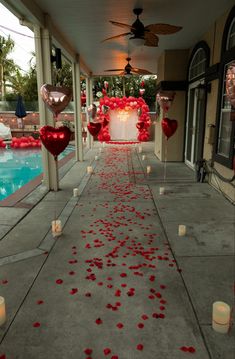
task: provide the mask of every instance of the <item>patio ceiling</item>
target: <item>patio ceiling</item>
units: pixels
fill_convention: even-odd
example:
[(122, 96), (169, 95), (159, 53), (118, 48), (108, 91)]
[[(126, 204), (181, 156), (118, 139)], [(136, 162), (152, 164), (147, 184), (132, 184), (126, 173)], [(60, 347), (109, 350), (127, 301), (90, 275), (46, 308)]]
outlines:
[[(157, 73), (157, 59), (164, 49), (183, 49), (192, 47), (214, 23), (217, 18), (224, 13), (234, 4), (234, 0), (128, 0), (32, 0), (5, 0), (1, 2), (19, 16), (33, 22), (43, 22), (45, 13), (49, 14), (50, 19), (69, 45), (68, 47), (72, 52), (80, 55), (85, 69), (95, 75), (109, 75), (103, 70), (114, 68), (123, 68), (126, 64), (126, 58), (129, 52), (132, 66), (149, 70), (153, 73)], [(145, 25), (156, 23), (167, 23), (182, 26), (182, 30), (176, 34), (164, 36), (159, 34), (160, 39), (158, 48), (144, 46), (140, 47), (133, 46), (127, 37), (103, 43), (100, 42), (108, 37), (117, 35), (127, 31), (108, 22), (111, 20), (131, 24), (135, 21), (135, 16), (132, 11), (136, 7), (142, 7), (144, 11), (140, 18)]]

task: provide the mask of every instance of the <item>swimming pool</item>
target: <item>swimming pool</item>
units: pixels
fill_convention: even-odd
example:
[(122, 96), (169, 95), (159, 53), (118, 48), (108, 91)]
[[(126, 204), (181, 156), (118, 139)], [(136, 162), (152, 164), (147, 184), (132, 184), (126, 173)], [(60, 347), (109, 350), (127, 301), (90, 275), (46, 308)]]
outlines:
[[(42, 153), (40, 149), (20, 150), (9, 149), (3, 150), (1, 148), (0, 153), (0, 201), (1, 201), (15, 192), (23, 186), (39, 175), (43, 172), (42, 165)], [(59, 160), (63, 158), (67, 155), (74, 151), (74, 146), (68, 146), (65, 150), (58, 158)]]

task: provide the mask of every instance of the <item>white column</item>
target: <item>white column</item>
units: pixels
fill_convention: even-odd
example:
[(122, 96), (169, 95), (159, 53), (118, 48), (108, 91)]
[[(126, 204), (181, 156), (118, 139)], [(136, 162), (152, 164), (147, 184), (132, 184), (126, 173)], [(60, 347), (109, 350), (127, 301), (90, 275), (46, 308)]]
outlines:
[[(54, 126), (54, 122), (52, 112), (47, 108), (40, 95), (40, 89), (43, 84), (47, 83), (52, 85), (51, 62), (51, 44), (50, 35), (48, 30), (37, 27), (34, 28), (35, 40), (36, 63), (37, 71), (37, 75), (38, 95), (39, 110), (40, 126), (51, 125), (49, 126)], [(56, 191), (58, 190), (59, 186), (58, 168), (57, 161), (55, 161), (53, 156), (42, 146), (43, 173), (43, 177), (44, 183), (48, 189)]]
[[(86, 77), (86, 96), (87, 98), (86, 105), (88, 109), (88, 106), (92, 104), (93, 100), (92, 83), (92, 79), (90, 77)], [(92, 148), (93, 144), (93, 137), (89, 132), (87, 129), (87, 133), (88, 147), (91, 148)], [(89, 116), (87, 112), (86, 116), (86, 120), (88, 124), (89, 122)]]
[(79, 161), (83, 161), (83, 151), (82, 132), (82, 128), (81, 107), (81, 94), (80, 73), (80, 69), (79, 58), (77, 58), (77, 61), (73, 63), (72, 67), (73, 77), (73, 87), (74, 109), (74, 114), (75, 136), (75, 146), (76, 160)]

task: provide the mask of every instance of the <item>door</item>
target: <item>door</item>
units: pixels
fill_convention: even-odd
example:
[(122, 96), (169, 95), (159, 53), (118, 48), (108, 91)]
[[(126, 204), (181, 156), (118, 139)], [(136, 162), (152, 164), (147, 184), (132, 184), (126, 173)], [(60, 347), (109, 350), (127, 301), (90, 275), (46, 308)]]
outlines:
[(189, 86), (188, 99), (187, 119), (186, 126), (186, 135), (185, 158), (185, 163), (193, 169), (197, 160), (202, 159), (203, 153), (204, 136), (205, 116), (205, 104), (206, 94), (205, 89), (201, 82), (195, 82)]

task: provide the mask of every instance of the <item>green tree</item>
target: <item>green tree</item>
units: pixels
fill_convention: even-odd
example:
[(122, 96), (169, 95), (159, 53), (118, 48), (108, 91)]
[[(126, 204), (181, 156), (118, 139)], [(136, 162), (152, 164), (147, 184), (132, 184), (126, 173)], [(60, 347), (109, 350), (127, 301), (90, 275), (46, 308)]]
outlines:
[(13, 50), (15, 45), (13, 40), (12, 40), (9, 35), (7, 39), (1, 36), (0, 37), (0, 85), (1, 97), (2, 101), (5, 98), (7, 82), (8, 82), (11, 75), (17, 68), (17, 66), (14, 61), (8, 57), (9, 55)]
[(139, 91), (141, 87), (141, 83), (144, 82), (144, 86), (143, 87), (145, 90), (143, 97), (147, 104), (151, 107), (155, 104), (156, 99), (157, 87), (157, 81), (155, 76), (136, 76), (132, 75), (131, 77), (116, 76), (104, 77), (95, 77), (93, 83), (94, 83), (93, 88), (94, 98), (98, 101), (97, 93), (102, 93), (102, 89), (104, 88), (104, 81), (108, 81), (109, 85), (107, 92), (107, 96), (121, 97), (125, 95), (127, 97), (131, 96), (139, 98), (140, 94)]

